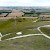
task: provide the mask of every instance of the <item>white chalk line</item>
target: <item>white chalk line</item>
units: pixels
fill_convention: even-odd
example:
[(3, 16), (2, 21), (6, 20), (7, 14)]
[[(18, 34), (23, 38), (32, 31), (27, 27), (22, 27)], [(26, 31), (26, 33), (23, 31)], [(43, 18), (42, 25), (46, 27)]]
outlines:
[(48, 27), (46, 26), (50, 27), (49, 25), (43, 25), (45, 26), (41, 26), (36, 29), (40, 30), (38, 31), (44, 35), (42, 36), (44, 36), (49, 39), (50, 39), (50, 37), (42, 32), (40, 29), (40, 27)]
[[(20, 38), (32, 36), (41, 36), (39, 35), (44, 36), (48, 38), (48, 36), (44, 34), (30, 34), (26, 35), (18, 36), (7, 39), (4, 40), (10, 40), (18, 38)], [(50, 39), (50, 38), (49, 37), (49, 39)]]
[(9, 34), (2, 35), (2, 37), (12, 34), (13, 33), (9, 33)]
[(44, 34), (29, 34), (27, 35), (18, 36), (11, 38), (5, 40), (9, 40), (19, 38), (27, 37), (31, 36), (35, 36), (39, 35), (37, 36), (42, 35)]
[(36, 20), (32, 22), (37, 22), (39, 20)]

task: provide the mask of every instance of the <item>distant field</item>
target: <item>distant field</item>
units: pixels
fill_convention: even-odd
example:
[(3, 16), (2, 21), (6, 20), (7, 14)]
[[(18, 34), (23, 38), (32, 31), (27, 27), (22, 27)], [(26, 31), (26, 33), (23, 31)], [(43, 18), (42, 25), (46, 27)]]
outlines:
[(42, 27), (40, 28), (43, 33), (49, 36), (50, 36), (50, 27)]
[(37, 17), (37, 14), (26, 14), (23, 16), (28, 17)]
[(8, 13), (10, 14), (6, 17), (17, 17), (15, 16), (20, 17), (25, 14), (21, 12), (16, 12), (18, 13)]
[(2, 13), (1, 15), (0, 13), (0, 17), (3, 17), (7, 15), (7, 13)]

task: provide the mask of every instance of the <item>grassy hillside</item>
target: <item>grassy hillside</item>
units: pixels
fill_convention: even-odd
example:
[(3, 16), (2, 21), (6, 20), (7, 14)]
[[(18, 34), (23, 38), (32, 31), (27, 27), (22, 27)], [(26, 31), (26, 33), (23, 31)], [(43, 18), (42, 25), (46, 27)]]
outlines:
[[(12, 34), (2, 37), (2, 40), (10, 38), (15, 36), (19, 36), (14, 33), (21, 32), (22, 32), (22, 35), (27, 34), (36, 34), (40, 32), (36, 29), (36, 28), (40, 26), (50, 24), (50, 22), (43, 21), (39, 21), (35, 23), (36, 22), (32, 22), (37, 19), (35, 18), (17, 18), (16, 20), (12, 19), (10, 19), (6, 21), (1, 21), (0, 19), (0, 31), (2, 34), (3, 35), (7, 34), (12, 33)], [(32, 30), (29, 30), (30, 29)], [(34, 29), (34, 30), (33, 31), (33, 29)]]
[(11, 19), (10, 19), (6, 21), (0, 21), (0, 31), (3, 35), (8, 33), (12, 33), (23, 30), (24, 29), (33, 27), (33, 21), (32, 23), (33, 19), (31, 18), (32, 19), (28, 18), (29, 19), (25, 18), (27, 19), (23, 18), (24, 19), (20, 18), (15, 19), (17, 20)]
[(33, 21), (37, 19), (34, 18), (17, 18), (16, 20), (12, 19), (5, 21), (1, 21), (0, 19), (0, 32), (4, 35), (10, 33), (16, 33), (16, 32), (28, 29), (33, 29), (38, 27), (38, 26), (50, 24), (50, 22), (43, 21), (39, 21), (35, 23)]
[(7, 41), (4, 41), (0, 42), (0, 50), (49, 50), (50, 48), (50, 40), (46, 38), (43, 36), (31, 36), (33, 37), (28, 37), (16, 39)]
[(50, 27), (42, 27), (40, 28), (43, 33), (49, 36), (50, 36)]

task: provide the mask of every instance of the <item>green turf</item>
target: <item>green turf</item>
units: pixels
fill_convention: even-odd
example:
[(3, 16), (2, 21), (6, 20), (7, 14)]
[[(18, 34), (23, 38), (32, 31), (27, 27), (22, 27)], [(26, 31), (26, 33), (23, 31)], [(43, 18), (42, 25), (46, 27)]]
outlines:
[(50, 40), (48, 39), (43, 36), (30, 36), (32, 37), (28, 37), (16, 39), (7, 41), (4, 41), (0, 42), (0, 50), (50, 50)]
[[(39, 34), (40, 33), (36, 28), (35, 30), (31, 29), (31, 31), (29, 28), (28, 30), (24, 30), (20, 31), (23, 33), (21, 35), (33, 34)], [(16, 36), (21, 36), (16, 34), (17, 33), (12, 33), (12, 34), (2, 37), (2, 40), (8, 39)]]
[(23, 16), (28, 17), (37, 17), (37, 14), (26, 14)]
[(3, 35), (13, 31), (14, 27), (13, 26), (13, 22), (8, 20), (9, 21), (4, 21), (1, 23), (0, 24), (0, 31)]
[(10, 20), (4, 21), (0, 21), (0, 32), (4, 35), (10, 33), (18, 32), (24, 30), (29, 29), (33, 29), (38, 27), (44, 25), (50, 24), (50, 22), (43, 21), (39, 21), (35, 23), (32, 21), (36, 20), (32, 18), (30, 19), (31, 18), (27, 18), (23, 19), (19, 19), (21, 20), (17, 19), (15, 23), (15, 20)]
[(50, 36), (50, 27), (42, 27), (40, 28), (43, 33), (49, 36)]
[(12, 33), (12, 34), (2, 37), (2, 40), (8, 39), (14, 37), (18, 35), (16, 33)]
[(25, 34), (39, 34), (40, 32), (36, 29), (29, 29), (27, 30), (22, 30), (22, 33)]
[(15, 23), (15, 20), (11, 19), (6, 21), (0, 21), (0, 31), (3, 35), (14, 32), (20, 31), (24, 29), (29, 28), (33, 26), (33, 21), (32, 23), (33, 19), (28, 19), (30, 18), (26, 19), (17, 19)]
[(33, 24), (33, 28), (40, 27), (38, 26), (50, 25), (50, 22), (44, 21), (37, 21), (37, 22)]

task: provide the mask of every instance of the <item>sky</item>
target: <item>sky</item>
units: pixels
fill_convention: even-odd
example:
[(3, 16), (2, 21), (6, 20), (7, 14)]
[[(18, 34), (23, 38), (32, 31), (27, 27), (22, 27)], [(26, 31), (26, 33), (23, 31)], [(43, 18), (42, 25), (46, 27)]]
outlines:
[(50, 6), (50, 0), (0, 0), (0, 6)]

